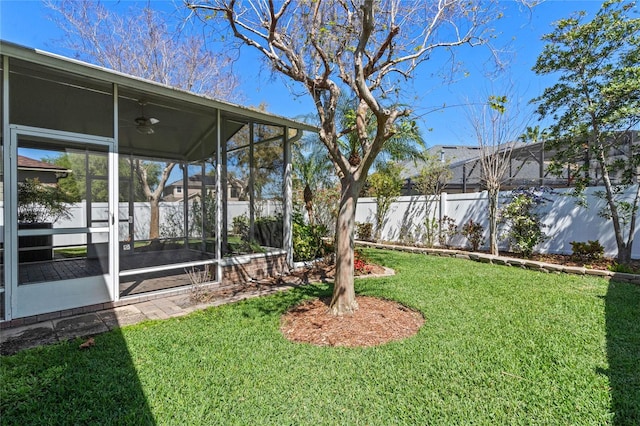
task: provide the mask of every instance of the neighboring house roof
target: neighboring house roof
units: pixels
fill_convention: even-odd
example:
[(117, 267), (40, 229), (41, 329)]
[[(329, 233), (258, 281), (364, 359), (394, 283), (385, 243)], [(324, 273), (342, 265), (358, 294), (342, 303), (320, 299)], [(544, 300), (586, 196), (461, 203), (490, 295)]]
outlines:
[[(427, 149), (427, 154), (434, 157), (438, 158), (443, 162), (447, 162), (451, 165), (466, 161), (472, 159), (478, 159), (480, 152), (480, 148), (476, 146), (456, 145), (436, 145)], [(409, 178), (419, 175), (421, 169), (424, 165), (424, 163), (420, 161), (412, 161), (410, 160), (403, 165), (402, 177)]]
[(43, 171), (46, 172), (63, 173), (67, 174), (72, 172), (71, 170), (49, 163), (37, 160), (27, 157), (18, 154), (17, 159), (17, 166), (19, 170)]
[[(201, 188), (204, 180), (204, 182), (205, 187), (211, 187), (215, 186), (215, 176), (205, 175), (203, 180), (202, 174), (195, 174), (197, 175), (190, 176), (187, 181), (187, 188)], [(184, 186), (183, 179), (179, 179), (167, 185), (167, 187)]]
[[(503, 180), (503, 189), (509, 189), (521, 186), (540, 185), (559, 187), (571, 186), (571, 179), (567, 176), (558, 176), (550, 174), (548, 167), (556, 151), (545, 148), (545, 141), (535, 143), (529, 143), (517, 142), (513, 147), (510, 166)], [(464, 192), (480, 190), (482, 186), (480, 161), (481, 149), (477, 146), (455, 146), (437, 145), (428, 149), (429, 154), (449, 163), (449, 168), (452, 174), (445, 186), (445, 192)], [(402, 177), (408, 180), (405, 191), (410, 194), (414, 192), (411, 179), (419, 175), (420, 169), (424, 166), (424, 162), (405, 162)], [(591, 178), (594, 185), (600, 184), (601, 177), (598, 172), (598, 164), (592, 161), (591, 167), (595, 170)], [(631, 132), (631, 144), (637, 144), (640, 132)], [(622, 151), (609, 153), (613, 157), (618, 156), (622, 159), (626, 154)]]
[[(201, 190), (204, 183), (204, 188), (215, 188), (215, 176), (204, 175), (204, 179), (201, 174), (195, 174), (197, 175), (190, 176), (187, 181), (187, 185), (184, 186), (183, 179), (177, 180), (165, 186), (163, 201), (178, 201), (183, 199), (186, 193), (188, 198), (196, 197), (201, 195)], [(181, 187), (183, 192), (178, 195), (174, 192), (174, 188), (178, 187)]]
[[(451, 177), (444, 186), (444, 191), (453, 193), (475, 191), (481, 190), (483, 186), (481, 177), (482, 173), (479, 162), (482, 150), (479, 146), (451, 146), (437, 145), (428, 150), (429, 154), (440, 158), (447, 163), (451, 172)], [(503, 149), (513, 149), (511, 156), (511, 165), (504, 179), (503, 187), (507, 189), (520, 186), (540, 183), (540, 154), (544, 147), (544, 143), (528, 143), (518, 142), (513, 145), (505, 145)], [(407, 167), (404, 176), (408, 181), (405, 192), (414, 193), (413, 185), (410, 180), (419, 174), (420, 169), (425, 165), (422, 161), (416, 164), (412, 163)], [(565, 184), (566, 180), (549, 175), (545, 171), (545, 185), (561, 186)], [(546, 166), (551, 155), (547, 153), (547, 157), (543, 161)], [(498, 147), (498, 152), (503, 150)]]

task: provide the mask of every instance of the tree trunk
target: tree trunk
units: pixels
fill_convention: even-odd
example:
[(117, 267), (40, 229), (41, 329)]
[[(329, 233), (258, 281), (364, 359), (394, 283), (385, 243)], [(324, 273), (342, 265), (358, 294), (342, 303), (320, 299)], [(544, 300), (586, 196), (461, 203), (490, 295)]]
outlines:
[(631, 252), (632, 246), (624, 244), (623, 247), (618, 246), (618, 254), (617, 259), (616, 259), (619, 264), (628, 265), (631, 263)]
[(305, 206), (308, 214), (309, 224), (312, 225), (314, 224), (313, 211), (313, 192), (309, 186), (310, 185), (306, 184), (303, 193), (303, 195)]
[(155, 190), (152, 192), (148, 182), (148, 173), (146, 168), (142, 165), (140, 160), (136, 159), (134, 163), (135, 170), (146, 196), (150, 203), (150, 216), (149, 239), (159, 239), (159, 203), (162, 196), (162, 192), (172, 170), (176, 163), (166, 163), (166, 165), (162, 172), (160, 180)]
[(336, 233), (336, 270), (333, 294), (330, 306), (331, 311), (335, 315), (351, 314), (359, 308), (355, 297), (354, 282), (354, 240), (355, 218), (356, 205), (360, 187), (359, 183), (349, 178), (344, 178), (341, 183), (341, 195), (337, 220)]
[(626, 243), (624, 237), (624, 219), (620, 216), (621, 212), (618, 209), (619, 205), (616, 201), (615, 196), (614, 186), (611, 181), (607, 166), (604, 149), (599, 151), (598, 160), (602, 172), (602, 176), (605, 188), (605, 196), (610, 212), (614, 230), (618, 252), (617, 259), (618, 264), (630, 265), (637, 213), (638, 202), (640, 198), (640, 185), (636, 188), (636, 192), (632, 204), (632, 212), (629, 221), (628, 238)]
[(498, 197), (499, 191), (493, 188), (488, 190), (489, 204), (489, 225), (490, 253), (493, 255), (499, 255), (498, 245), (497, 228), (498, 201)]
[(159, 198), (150, 198), (150, 218), (149, 239), (159, 239)]

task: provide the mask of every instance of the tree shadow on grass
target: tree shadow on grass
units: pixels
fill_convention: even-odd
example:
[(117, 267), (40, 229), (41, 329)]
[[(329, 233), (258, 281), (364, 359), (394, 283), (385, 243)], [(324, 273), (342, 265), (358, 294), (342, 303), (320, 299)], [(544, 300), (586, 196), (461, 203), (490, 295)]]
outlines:
[(332, 287), (326, 284), (320, 283), (318, 284), (312, 284), (301, 286), (291, 290), (274, 294), (270, 296), (253, 299), (243, 302), (250, 304), (243, 311), (243, 315), (247, 317), (268, 316), (275, 314), (283, 314), (290, 309), (306, 300), (314, 299), (331, 295)]
[(78, 339), (59, 344), (26, 350), (12, 356), (3, 356), (0, 361), (0, 425), (106, 424), (154, 425), (155, 421), (148, 404), (125, 340), (119, 328), (96, 337), (94, 346), (83, 350), (79, 349), (79, 345), (83, 341)]
[(612, 411), (614, 415), (613, 425), (640, 425), (640, 286), (626, 283), (618, 282), (612, 280), (609, 285), (605, 301), (607, 348), (609, 367), (606, 372), (610, 382), (612, 401)]

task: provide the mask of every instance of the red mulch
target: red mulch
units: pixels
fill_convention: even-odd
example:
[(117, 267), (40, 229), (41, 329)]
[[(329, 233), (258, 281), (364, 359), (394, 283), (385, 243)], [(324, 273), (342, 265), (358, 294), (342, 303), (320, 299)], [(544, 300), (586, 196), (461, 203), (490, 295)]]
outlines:
[(366, 296), (357, 297), (359, 309), (350, 315), (336, 316), (331, 313), (328, 306), (330, 299), (317, 299), (306, 302), (292, 309), (283, 316), (281, 322), (281, 331), (289, 340), (314, 344), (321, 346), (336, 346), (359, 347), (379, 345), (391, 341), (403, 339), (415, 335), (424, 322), (423, 316), (418, 312), (410, 309), (397, 302)]
[[(317, 299), (306, 302), (292, 309), (283, 316), (281, 322), (281, 331), (290, 340), (324, 346), (336, 346), (359, 347), (380, 345), (390, 341), (403, 339), (415, 335), (425, 321), (421, 314), (404, 306), (397, 302), (371, 297), (362, 296), (356, 298), (359, 308), (352, 315), (334, 316), (329, 308), (330, 299)], [(302, 282), (321, 281), (335, 277), (335, 265), (319, 263), (312, 268), (294, 272), (284, 280), (295, 277)], [(389, 272), (382, 266), (368, 263), (363, 271), (356, 272), (356, 276), (381, 275)]]

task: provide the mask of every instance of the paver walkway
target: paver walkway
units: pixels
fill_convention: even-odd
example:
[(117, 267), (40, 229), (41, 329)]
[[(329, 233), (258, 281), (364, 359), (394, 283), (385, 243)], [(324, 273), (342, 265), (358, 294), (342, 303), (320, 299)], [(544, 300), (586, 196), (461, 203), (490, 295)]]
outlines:
[(0, 330), (0, 354), (4, 355), (13, 354), (24, 349), (50, 344), (77, 338), (87, 338), (116, 328), (149, 320), (164, 319), (186, 315), (194, 311), (241, 300), (265, 295), (286, 290), (305, 283), (301, 280), (288, 280), (289, 282), (251, 287), (251, 291), (244, 289), (240, 286), (229, 294), (221, 297), (216, 297), (205, 303), (199, 303), (189, 294), (176, 295), (100, 311), (40, 322), (28, 325)]

